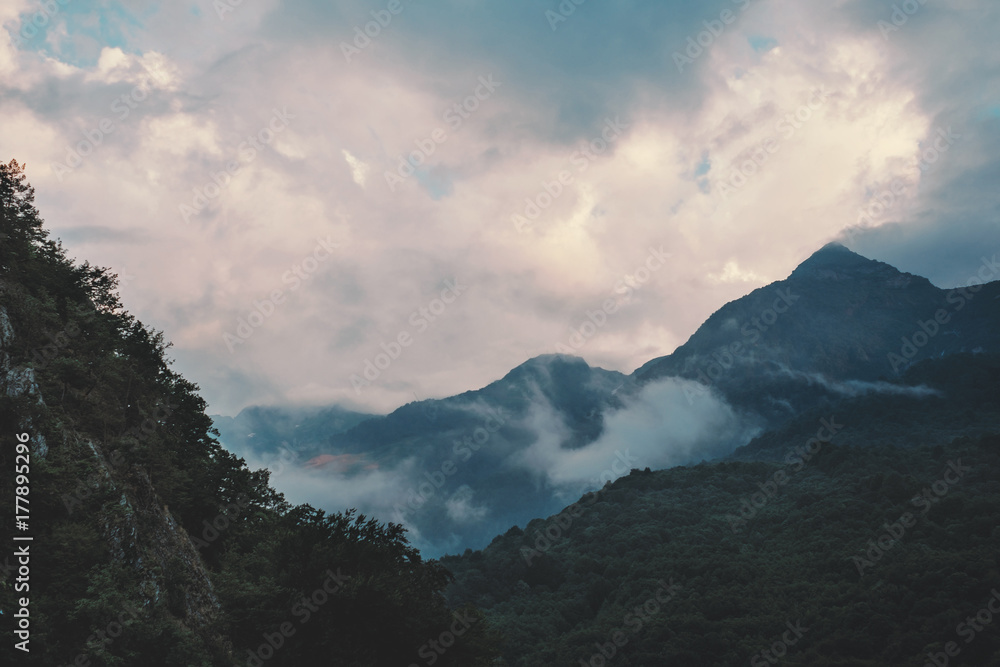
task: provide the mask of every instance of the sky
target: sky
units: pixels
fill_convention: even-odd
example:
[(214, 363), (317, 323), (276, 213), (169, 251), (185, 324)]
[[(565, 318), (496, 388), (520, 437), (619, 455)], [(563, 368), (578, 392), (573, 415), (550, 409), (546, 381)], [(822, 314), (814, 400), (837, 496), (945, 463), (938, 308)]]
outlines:
[(996, 1), (597, 0), (377, 0), (3, 1), (0, 17), (0, 159), (24, 162), (46, 225), (72, 256), (116, 271), (125, 308), (169, 338), (176, 370), (199, 385), (212, 413), (233, 415), (250, 404), (338, 404), (375, 412), (484, 386), (534, 355), (569, 351), (597, 366), (627, 372), (678, 347), (720, 306), (787, 274), (831, 239), (947, 288), (964, 283), (1000, 248), (1000, 51), (994, 47), (1000, 16)]

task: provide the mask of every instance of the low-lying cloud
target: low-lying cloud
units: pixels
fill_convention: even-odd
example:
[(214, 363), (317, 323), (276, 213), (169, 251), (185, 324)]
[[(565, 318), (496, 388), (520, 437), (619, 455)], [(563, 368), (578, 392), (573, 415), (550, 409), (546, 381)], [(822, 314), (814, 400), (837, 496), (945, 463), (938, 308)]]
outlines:
[(783, 376), (804, 381), (810, 384), (816, 384), (833, 393), (850, 398), (872, 394), (907, 396), (915, 398), (924, 398), (936, 396), (941, 396), (941, 392), (925, 385), (910, 386), (881, 381), (846, 380), (842, 381), (833, 380), (820, 373), (809, 373), (782, 367), (779, 373)]
[[(705, 392), (696, 382), (677, 378), (666, 378), (647, 385), (627, 399), (625, 407), (604, 414), (604, 433), (596, 440), (580, 447), (571, 445), (576, 439), (563, 413), (551, 406), (540, 390), (531, 391), (531, 410), (520, 418), (502, 413), (504, 431), (470, 427), (465, 431), (431, 433), (401, 459), (380, 461), (377, 465), (361, 456), (332, 452), (307, 461), (284, 446), (279, 453), (235, 452), (244, 457), (251, 468), (266, 467), (272, 471), (272, 483), (293, 503), (306, 503), (333, 512), (356, 508), (363, 514), (404, 525), (414, 546), (433, 556), (487, 539), (479, 533), (504, 530), (520, 520), (510, 518), (530, 507), (531, 518), (559, 509), (585, 491), (596, 489), (636, 468), (665, 468), (717, 457), (748, 441), (752, 435), (732, 407), (712, 391)], [(500, 425), (499, 411), (476, 405), (467, 408), (486, 424)], [(464, 447), (473, 443), (480, 445), (466, 453)], [(521, 500), (531, 494), (532, 500), (525, 505)]]
[(569, 449), (563, 446), (569, 432), (559, 415), (541, 407), (537, 407), (531, 421), (539, 437), (530, 447), (512, 457), (515, 463), (535, 472), (542, 472), (553, 486), (572, 489), (570, 495), (581, 487), (599, 487), (636, 467), (660, 469), (717, 457), (748, 441), (751, 434), (731, 406), (714, 392), (706, 392), (696, 381), (670, 377), (645, 385), (622, 409), (605, 414), (605, 431), (597, 440), (581, 448)]

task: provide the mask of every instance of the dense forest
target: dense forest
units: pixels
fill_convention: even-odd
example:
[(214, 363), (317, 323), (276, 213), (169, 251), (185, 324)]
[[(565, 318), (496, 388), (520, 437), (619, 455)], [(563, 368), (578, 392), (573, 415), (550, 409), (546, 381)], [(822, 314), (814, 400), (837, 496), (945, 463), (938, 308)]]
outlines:
[[(406, 665), (411, 664), (488, 665), (496, 646), (488, 624), (473, 608), (449, 609), (441, 593), (451, 577), (439, 563), (422, 559), (397, 525), (384, 524), (351, 511), (329, 514), (306, 505), (292, 506), (268, 485), (268, 471), (252, 471), (218, 444), (197, 387), (172, 370), (166, 340), (126, 311), (116, 294), (116, 276), (107, 269), (73, 261), (45, 230), (22, 166), (15, 161), (0, 166), (0, 432), (0, 496), (5, 507), (2, 537), (5, 545), (0, 600), (5, 627), (0, 659), (3, 664), (124, 666), (145, 665)], [(15, 591), (17, 564), (10, 550), (15, 490), (15, 435), (19, 432), (30, 435), (30, 591)], [(24, 595), (30, 599), (30, 653), (13, 648), (13, 613)]]
[[(716, 666), (781, 664), (818, 666), (953, 665), (1000, 666), (1000, 513), (1000, 436), (960, 437), (946, 446), (855, 446), (824, 442), (810, 458), (794, 453), (790, 462), (725, 461), (659, 471), (634, 471), (555, 516), (512, 529), (483, 550), (441, 559), (458, 577), (449, 592), (452, 602), (478, 605), (504, 634), (503, 655), (515, 666), (615, 664), (619, 666), (688, 665)], [(661, 600), (664, 583), (675, 588), (668, 600)], [(805, 446), (804, 440), (786, 442), (785, 451)]]

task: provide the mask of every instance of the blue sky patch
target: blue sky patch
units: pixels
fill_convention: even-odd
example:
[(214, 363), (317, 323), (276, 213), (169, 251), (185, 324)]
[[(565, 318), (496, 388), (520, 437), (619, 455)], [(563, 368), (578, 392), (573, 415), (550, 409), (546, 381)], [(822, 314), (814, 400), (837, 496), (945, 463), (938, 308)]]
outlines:
[(769, 51), (779, 45), (778, 44), (777, 40), (769, 37), (753, 36), (748, 37), (748, 42), (755, 52), (762, 53)]

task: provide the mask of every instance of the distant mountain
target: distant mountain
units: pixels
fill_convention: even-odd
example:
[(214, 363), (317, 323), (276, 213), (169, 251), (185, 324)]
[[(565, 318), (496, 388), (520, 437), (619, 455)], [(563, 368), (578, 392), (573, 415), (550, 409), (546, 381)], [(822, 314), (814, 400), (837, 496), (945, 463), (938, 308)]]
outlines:
[(326, 474), (329, 485), (338, 489), (358, 489), (354, 497), (361, 510), (408, 525), (418, 546), (431, 555), (489, 541), (497, 532), (561, 506), (563, 498), (539, 470), (533, 474), (523, 456), (547, 431), (558, 435), (561, 448), (581, 448), (601, 434), (605, 412), (624, 406), (617, 394), (630, 380), (624, 374), (592, 367), (578, 357), (545, 354), (525, 362), (500, 379), (480, 389), (442, 399), (411, 402), (384, 416), (361, 415), (334, 408), (305, 415), (286, 409), (254, 408), (243, 411), (235, 420), (214, 416), (221, 442), (236, 453), (254, 453), (261, 462), (278, 460), (300, 466), (301, 476), (286, 484), (313, 483)]
[(899, 381), (905, 369), (918, 360), (965, 352), (1000, 352), (1000, 281), (970, 288), (939, 289), (923, 277), (901, 272), (887, 264), (865, 258), (836, 243), (830, 243), (799, 265), (789, 276), (723, 306), (706, 320), (685, 344), (667, 356), (651, 360), (632, 374), (638, 385), (669, 376), (688, 378), (719, 391), (733, 404), (764, 416), (770, 426), (777, 424), (832, 392), (816, 380), (819, 374), (826, 380)]
[(483, 388), (443, 399), (419, 401), (405, 405), (383, 418), (369, 420), (346, 432), (333, 435), (330, 441), (338, 450), (368, 454), (383, 460), (402, 453), (412, 453), (419, 442), (427, 438), (452, 437), (482, 425), (485, 415), (494, 414), (503, 419), (507, 433), (539, 405), (548, 406), (562, 418), (570, 431), (565, 446), (580, 447), (601, 433), (604, 412), (607, 408), (622, 405), (614, 394), (629, 381), (623, 374), (589, 366), (582, 358), (565, 355), (553, 354), (536, 357), (518, 366), (501, 379)]
[(252, 406), (243, 410), (235, 417), (212, 415), (213, 424), (220, 434), (219, 438), (230, 450), (243, 455), (250, 453), (266, 458), (286, 450), (298, 458), (308, 460), (326, 450), (330, 437), (334, 434), (346, 431), (375, 415), (348, 410), (339, 406), (313, 407), (271, 407)]
[[(555, 456), (573, 461), (586, 457), (587, 447), (606, 434), (610, 418), (623, 427), (623, 449), (628, 452), (630, 424), (655, 417), (664, 422), (662, 449), (675, 447), (675, 432), (719, 417), (721, 396), (744, 426), (740, 433), (720, 428), (718, 440), (660, 459), (682, 464), (719, 457), (748, 442), (755, 431), (765, 439), (787, 427), (793, 430), (846, 398), (878, 394), (903, 403), (916, 414), (933, 393), (919, 386), (927, 378), (910, 370), (918, 361), (964, 355), (963, 369), (977, 365), (973, 354), (1000, 353), (1000, 283), (944, 291), (923, 278), (863, 257), (838, 244), (826, 245), (803, 262), (788, 277), (722, 306), (673, 354), (649, 361), (630, 376), (589, 366), (583, 359), (564, 355), (545, 355), (529, 360), (485, 388), (442, 399), (413, 402), (383, 416), (369, 416), (334, 408), (308, 413), (269, 408), (249, 408), (232, 422), (216, 417), (222, 442), (238, 452), (251, 452), (265, 462), (290, 448), (312, 483), (325, 474), (338, 502), (356, 502), (362, 510), (406, 525), (423, 551), (435, 556), (485, 544), (492, 536), (561, 507), (578, 486), (555, 483), (541, 468)], [(686, 393), (691, 409), (668, 402), (670, 393), (650, 391), (661, 383), (675, 383)], [(712, 409), (699, 412), (694, 404), (700, 396), (715, 397)], [(612, 476), (628, 472), (623, 454)], [(599, 488), (604, 482), (594, 476), (588, 488)], [(956, 384), (935, 376), (952, 391)], [(934, 372), (948, 376), (948, 365)]]
[(519, 459), (548, 429), (559, 434), (561, 447), (580, 448), (602, 433), (604, 415), (609, 409), (623, 406), (615, 393), (629, 381), (623, 374), (589, 366), (583, 359), (562, 355), (545, 355), (531, 359), (484, 388), (444, 399), (413, 402), (384, 417), (370, 419), (343, 433), (333, 434), (329, 441), (331, 455), (349, 454), (357, 457), (354, 470), (412, 471), (403, 487), (394, 489), (390, 518), (405, 523), (419, 534), (416, 543), (432, 554), (484, 543), (499, 531), (562, 505), (563, 500), (540, 471), (533, 475)]

